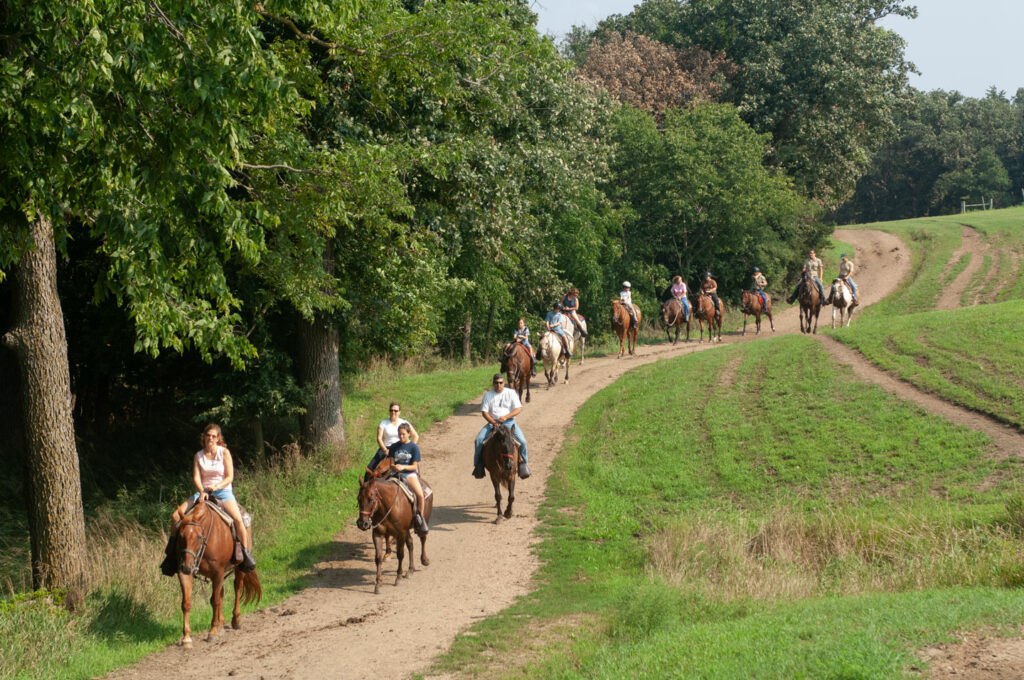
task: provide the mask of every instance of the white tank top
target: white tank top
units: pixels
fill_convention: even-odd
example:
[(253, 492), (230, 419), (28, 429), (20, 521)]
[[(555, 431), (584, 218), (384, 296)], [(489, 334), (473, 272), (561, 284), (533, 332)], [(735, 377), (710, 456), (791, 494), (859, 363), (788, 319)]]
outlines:
[(207, 458), (204, 450), (197, 451), (196, 458), (199, 468), (203, 488), (210, 488), (218, 484), (225, 479), (224, 447), (218, 446), (214, 458), (212, 459)]

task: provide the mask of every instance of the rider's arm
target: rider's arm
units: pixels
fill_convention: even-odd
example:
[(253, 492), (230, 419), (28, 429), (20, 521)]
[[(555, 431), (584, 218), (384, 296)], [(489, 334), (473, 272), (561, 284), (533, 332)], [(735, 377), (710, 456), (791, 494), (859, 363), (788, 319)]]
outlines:
[(515, 418), (521, 410), (521, 407), (517, 407), (511, 411), (507, 414), (498, 419), (497, 418), (497, 422), (502, 423), (508, 420)]
[(224, 479), (220, 482), (212, 487), (213, 492), (226, 488), (232, 484), (233, 480), (233, 461), (229, 450), (225, 448), (223, 452), (224, 454), (224, 466), (225, 470)]
[(382, 427), (378, 427), (377, 432), (377, 441), (379, 449), (387, 451), (387, 447), (384, 444), (383, 440), (384, 428)]
[(412, 425), (406, 421), (409, 425), (410, 429), (410, 441), (418, 444), (418, 433)]
[(198, 455), (193, 460), (193, 481), (195, 486), (202, 496), (205, 496), (202, 484), (201, 472), (198, 460)]

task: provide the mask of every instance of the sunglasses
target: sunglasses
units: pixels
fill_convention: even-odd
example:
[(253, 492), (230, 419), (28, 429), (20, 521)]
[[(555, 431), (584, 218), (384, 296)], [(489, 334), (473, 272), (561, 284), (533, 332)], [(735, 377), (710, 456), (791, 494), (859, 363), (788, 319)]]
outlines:
[(394, 409), (390, 409), (390, 412), (398, 412), (401, 410), (397, 408), (392, 408)]

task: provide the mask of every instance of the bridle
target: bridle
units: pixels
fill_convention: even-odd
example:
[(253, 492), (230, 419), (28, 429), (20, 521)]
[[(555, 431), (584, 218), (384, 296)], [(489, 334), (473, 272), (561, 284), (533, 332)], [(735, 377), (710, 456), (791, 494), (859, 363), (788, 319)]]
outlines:
[(394, 502), (388, 507), (387, 511), (375, 525), (372, 521), (372, 515), (378, 510), (379, 506), (383, 504), (379, 491), (376, 487), (377, 479), (370, 482), (372, 487), (369, 493), (369, 497), (372, 503), (368, 510), (359, 510), (360, 519), (365, 517), (369, 519), (372, 530), (377, 528), (387, 519), (396, 504)]
[(213, 524), (213, 516), (207, 511), (209, 521), (208, 526), (204, 528), (199, 522), (191, 521), (182, 523), (179, 528), (179, 536), (181, 529), (187, 526), (194, 526), (200, 528), (201, 543), (198, 551), (194, 551), (187, 547), (183, 552), (186, 554), (191, 554), (194, 558), (194, 563), (190, 571), (193, 576), (199, 571), (201, 561), (205, 553), (208, 543), (209, 534)]
[(676, 325), (679, 321), (680, 316), (683, 314), (683, 306), (680, 300), (673, 298), (676, 301), (678, 310), (672, 322), (666, 325), (670, 328)]

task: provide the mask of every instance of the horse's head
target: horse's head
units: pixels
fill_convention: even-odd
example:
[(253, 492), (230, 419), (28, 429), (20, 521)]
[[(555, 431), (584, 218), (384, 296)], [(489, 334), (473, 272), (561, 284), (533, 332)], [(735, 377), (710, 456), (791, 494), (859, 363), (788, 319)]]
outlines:
[(184, 517), (182, 522), (178, 529), (178, 538), (177, 543), (179, 572), (195, 575), (198, 571), (209, 540), (212, 527), (212, 518), (204, 501), (200, 499)]
[(663, 303), (661, 310), (663, 323), (667, 326), (672, 324), (680, 312), (678, 308), (678, 303), (674, 298)]
[(381, 501), (376, 479), (372, 479), (368, 482), (360, 480), (360, 487), (357, 499), (359, 514), (356, 524), (358, 528), (364, 531), (372, 528), (372, 516), (380, 505)]
[(517, 442), (513, 434), (512, 429), (504, 424), (499, 424), (494, 426), (491, 434), (485, 443), (497, 452), (501, 456), (500, 464), (502, 468), (506, 473), (515, 471), (517, 453), (516, 448)]

